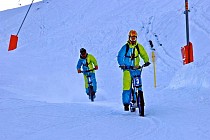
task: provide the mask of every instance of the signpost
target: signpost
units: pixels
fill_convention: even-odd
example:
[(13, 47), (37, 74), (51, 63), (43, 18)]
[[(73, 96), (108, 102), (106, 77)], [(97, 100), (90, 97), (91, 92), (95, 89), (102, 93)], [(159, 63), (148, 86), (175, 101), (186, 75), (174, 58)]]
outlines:
[(154, 86), (156, 89), (156, 67), (155, 58), (156, 60), (155, 55), (155, 49), (153, 48), (153, 44), (151, 40), (149, 40), (150, 46), (151, 46), (152, 54), (152, 59), (154, 71)]

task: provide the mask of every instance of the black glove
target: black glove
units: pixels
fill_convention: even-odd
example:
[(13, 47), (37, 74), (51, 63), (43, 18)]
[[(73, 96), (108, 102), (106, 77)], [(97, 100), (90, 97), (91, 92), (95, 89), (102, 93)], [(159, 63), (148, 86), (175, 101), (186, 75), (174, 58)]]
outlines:
[(150, 65), (151, 63), (150, 62), (146, 62), (143, 66), (145, 67)]
[(120, 69), (125, 69), (126, 67), (127, 66), (123, 65), (118, 67), (122, 68)]

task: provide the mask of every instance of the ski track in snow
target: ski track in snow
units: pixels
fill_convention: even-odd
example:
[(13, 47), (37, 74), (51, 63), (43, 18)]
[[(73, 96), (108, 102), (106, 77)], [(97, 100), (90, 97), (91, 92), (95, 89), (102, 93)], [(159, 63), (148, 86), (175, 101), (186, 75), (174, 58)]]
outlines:
[[(209, 23), (210, 21), (210, 20), (209, 16), (206, 16), (206, 13), (207, 15), (210, 11), (210, 6), (206, 6), (208, 7), (205, 7), (205, 10), (203, 6), (201, 9), (201, 11), (198, 11), (196, 7), (190, 9), (192, 9), (191, 11), (193, 12), (188, 13), (191, 15), (188, 15), (193, 17), (191, 18), (193, 23), (195, 23), (193, 24), (199, 28), (208, 35), (210, 34), (210, 30), (208, 26), (209, 25), (203, 24), (205, 23)], [(200, 22), (201, 18), (203, 22)], [(192, 13), (193, 15), (190, 14)], [(196, 16), (193, 16), (194, 15)]]
[[(36, 135), (37, 136), (41, 135), (43, 131), (54, 131), (61, 128), (70, 129), (71, 135), (76, 130), (93, 127), (96, 132), (99, 125), (103, 125), (104, 131), (110, 131), (108, 127), (113, 127), (113, 131), (122, 131), (122, 128), (126, 129), (128, 127), (127, 125), (132, 124), (135, 130), (129, 131), (125, 134), (116, 134), (116, 137), (121, 137), (124, 139), (134, 138), (138, 136), (141, 137), (149, 135), (152, 133), (157, 133), (162, 126), (161, 122), (157, 118), (148, 116), (144, 118), (138, 116), (138, 113), (124, 112), (123, 113), (122, 108), (118, 109), (113, 108), (116, 104), (106, 106), (107, 102), (100, 104), (100, 102), (94, 104), (90, 103), (61, 104), (57, 104), (36, 103), (34, 103), (38, 105), (32, 105), (26, 103), (27, 107), (17, 107), (22, 105), (20, 104), (25, 104), (24, 100), (7, 99), (0, 102), (6, 104), (15, 103), (16, 107), (6, 108), (1, 108), (0, 110), (3, 116), (8, 113), (11, 114), (12, 112), (16, 115), (7, 120), (9, 121), (16, 120), (15, 124), (11, 125), (18, 125), (20, 130), (23, 131), (21, 134), (17, 134), (17, 139), (36, 139)], [(126, 125), (122, 124), (122, 126), (116, 126), (109, 124), (103, 124), (103, 122), (109, 120), (114, 124), (118, 124), (120, 122), (125, 122), (126, 120)], [(99, 134), (90, 133), (92, 135), (89, 134), (92, 130), (91, 128), (90, 131), (84, 132), (83, 133), (84, 136), (94, 137)], [(79, 107), (79, 112), (71, 114), (72, 106), (75, 106), (76, 111)], [(6, 132), (4, 132), (5, 138), (10, 140), (10, 135)], [(31, 125), (36, 122), (39, 124), (36, 126)], [(29, 129), (23, 129), (27, 124)], [(106, 139), (99, 136), (97, 137), (100, 139)], [(26, 120), (21, 124), (23, 118)], [(82, 106), (86, 104), (87, 108), (84, 106)], [(98, 124), (100, 121), (102, 124)], [(34, 121), (31, 119), (35, 118)], [(45, 121), (47, 118), (47, 122)]]
[[(160, 59), (160, 61), (162, 64), (167, 66), (168, 67), (172, 68), (174, 67), (174, 71), (176, 70), (174, 66), (171, 62), (169, 61), (173, 61), (176, 62), (177, 60), (178, 59), (170, 55), (165, 48), (164, 50), (163, 44), (160, 41), (158, 34), (153, 31), (154, 26), (153, 23), (155, 21), (155, 17), (151, 16), (149, 19), (148, 23), (144, 24), (143, 25), (143, 26), (141, 31), (145, 32), (145, 36), (147, 43), (150, 40), (154, 41), (153, 42), (154, 47), (156, 50), (156, 52), (160, 53), (160, 51), (162, 55), (157, 55), (156, 53), (156, 60)], [(168, 18), (167, 20), (169, 20)], [(168, 61), (165, 61), (166, 60)]]

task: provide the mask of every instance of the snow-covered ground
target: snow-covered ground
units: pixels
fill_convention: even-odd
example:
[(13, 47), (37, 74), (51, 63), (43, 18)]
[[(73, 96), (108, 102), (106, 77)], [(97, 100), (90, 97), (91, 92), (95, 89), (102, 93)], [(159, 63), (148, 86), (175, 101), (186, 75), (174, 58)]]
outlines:
[[(7, 52), (10, 34), (16, 34), (29, 6), (0, 12), (0, 66), (0, 140), (35, 140), (39, 139), (48, 140), (55, 140), (59, 139), (66, 140), (72, 139), (90, 140), (94, 139), (99, 140), (116, 139), (125, 140), (129, 139), (156, 140), (168, 139), (173, 140), (210, 140), (210, 94), (210, 50), (208, 46), (210, 42), (210, 5), (208, 0), (195, 0), (189, 2), (190, 15), (190, 39), (194, 46), (194, 62), (183, 66), (180, 48), (186, 44), (185, 29), (184, 1), (163, 1), (153, 0), (149, 1), (127, 0), (115, 0), (97, 1), (85, 0), (81, 1), (71, 0), (45, 0), (33, 5), (19, 34), (18, 48), (13, 51)], [(139, 35), (138, 40), (151, 56), (148, 40), (152, 40), (156, 50), (157, 82), (157, 89), (153, 84), (153, 64), (143, 70), (142, 79), (146, 105), (144, 118), (139, 117), (137, 113), (124, 112), (121, 101), (122, 85), (122, 72), (118, 67), (116, 59), (117, 53), (127, 40), (129, 29), (136, 29)], [(90, 102), (85, 94), (83, 76), (76, 71), (76, 65), (79, 58), (79, 51), (80, 47), (84, 47), (92, 54), (98, 59), (99, 69), (96, 73), (98, 85), (97, 99), (94, 103)]]

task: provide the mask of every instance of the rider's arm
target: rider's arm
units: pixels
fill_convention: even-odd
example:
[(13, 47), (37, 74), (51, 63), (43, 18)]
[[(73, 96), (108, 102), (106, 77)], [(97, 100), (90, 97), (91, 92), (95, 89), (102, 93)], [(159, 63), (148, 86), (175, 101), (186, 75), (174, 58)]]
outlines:
[(149, 62), (149, 57), (143, 46), (140, 44), (138, 46), (140, 51), (140, 55), (141, 57), (144, 61), (144, 63)]
[(98, 64), (96, 59), (93, 55), (89, 54), (90, 58), (90, 60), (94, 65), (95, 68), (97, 66), (98, 68)]
[(126, 45), (124, 45), (120, 50), (118, 53), (117, 59), (118, 63), (120, 66), (124, 65), (124, 61), (126, 50)]
[(79, 59), (76, 67), (78, 71), (80, 69), (81, 69), (82, 64), (82, 60), (80, 59)]

